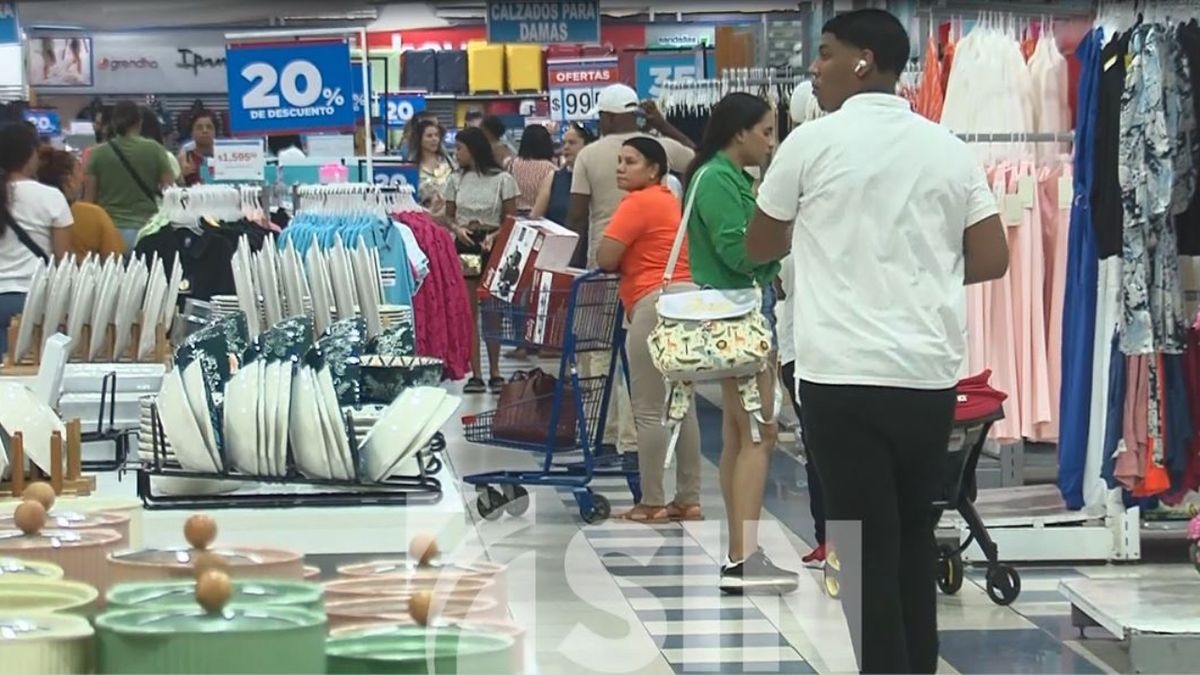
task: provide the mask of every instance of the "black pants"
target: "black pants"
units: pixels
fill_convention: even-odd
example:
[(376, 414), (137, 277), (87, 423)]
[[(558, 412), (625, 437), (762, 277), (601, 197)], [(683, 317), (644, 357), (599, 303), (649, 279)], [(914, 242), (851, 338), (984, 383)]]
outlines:
[(863, 673), (934, 673), (938, 657), (935, 574), (936, 556), (932, 502), (941, 490), (956, 397), (954, 390), (932, 391), (874, 387), (820, 385), (801, 380), (799, 388), (803, 429), (810, 453), (816, 457), (831, 529), (830, 539), (840, 561), (841, 598)]
[[(823, 492), (813, 456), (810, 450), (805, 464), (810, 503), (810, 512), (814, 522), (814, 534), (817, 545), (824, 545), (826, 541), (826, 523)], [(795, 366), (794, 361), (781, 366), (781, 377), (783, 385), (792, 397), (795, 398)], [(799, 400), (793, 400), (794, 409), (798, 419), (801, 415)], [(802, 445), (808, 448), (803, 424), (800, 429)]]

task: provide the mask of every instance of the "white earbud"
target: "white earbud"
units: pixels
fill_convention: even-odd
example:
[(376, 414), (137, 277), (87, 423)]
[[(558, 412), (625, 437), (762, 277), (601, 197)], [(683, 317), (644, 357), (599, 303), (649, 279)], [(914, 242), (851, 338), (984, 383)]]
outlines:
[(867, 61), (864, 59), (860, 59), (857, 63), (854, 69), (855, 74), (860, 75), (867, 69), (868, 65)]

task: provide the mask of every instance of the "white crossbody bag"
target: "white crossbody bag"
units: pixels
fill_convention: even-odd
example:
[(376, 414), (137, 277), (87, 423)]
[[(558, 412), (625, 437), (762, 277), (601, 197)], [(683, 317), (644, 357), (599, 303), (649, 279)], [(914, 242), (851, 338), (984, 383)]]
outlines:
[[(649, 339), (652, 362), (668, 381), (686, 383), (719, 380), (753, 375), (761, 371), (773, 346), (771, 331), (761, 311), (762, 297), (759, 288), (745, 289), (705, 289), (674, 294), (663, 293), (657, 302), (658, 322)], [(663, 277), (663, 291), (670, 285), (681, 254), (696, 193), (701, 189), (700, 181), (707, 171), (705, 166), (693, 179), (695, 186), (687, 198), (682, 217)]]

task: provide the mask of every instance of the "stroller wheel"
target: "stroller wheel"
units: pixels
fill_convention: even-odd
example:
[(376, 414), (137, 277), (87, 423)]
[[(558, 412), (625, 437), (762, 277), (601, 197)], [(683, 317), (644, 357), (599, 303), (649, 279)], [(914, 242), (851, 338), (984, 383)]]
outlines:
[(1019, 575), (1015, 569), (1007, 565), (999, 564), (988, 570), (986, 582), (986, 589), (989, 596), (995, 604), (1002, 606), (1008, 606), (1017, 599), (1021, 590), (1021, 584)]
[(957, 552), (954, 548), (947, 545), (941, 545), (938, 561), (937, 585), (944, 594), (953, 595), (959, 592), (962, 588), (964, 576), (964, 567), (961, 553)]

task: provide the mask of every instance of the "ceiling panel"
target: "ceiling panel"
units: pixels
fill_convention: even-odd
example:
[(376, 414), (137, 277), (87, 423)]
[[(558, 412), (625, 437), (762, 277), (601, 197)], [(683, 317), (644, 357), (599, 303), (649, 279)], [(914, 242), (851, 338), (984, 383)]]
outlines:
[(374, 3), (364, 0), (207, 0), (200, 2), (183, 0), (38, 0), (17, 2), (21, 24), (27, 28), (42, 25), (80, 28), (100, 31), (223, 26), (254, 26), (362, 22), (374, 18), (376, 11)]

